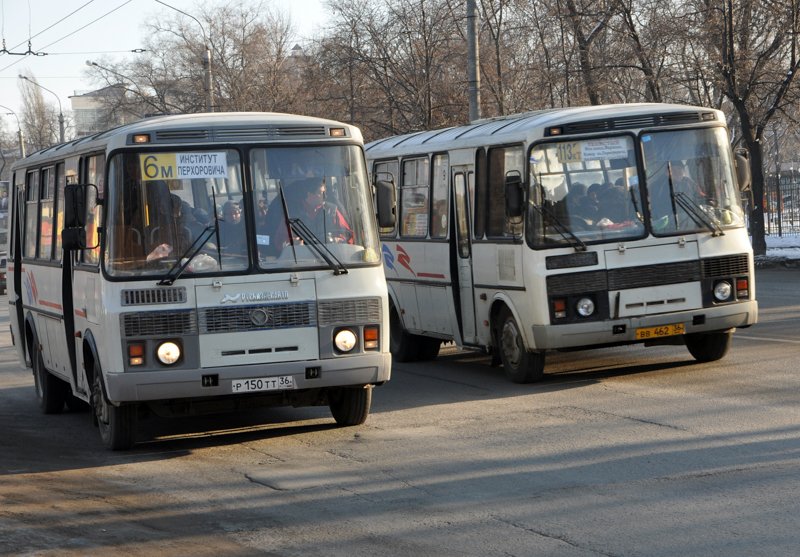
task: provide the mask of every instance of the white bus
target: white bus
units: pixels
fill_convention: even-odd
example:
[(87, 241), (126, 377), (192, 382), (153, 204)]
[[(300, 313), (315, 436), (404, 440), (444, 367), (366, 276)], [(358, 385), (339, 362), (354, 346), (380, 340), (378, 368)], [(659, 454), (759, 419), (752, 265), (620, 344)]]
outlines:
[(33, 370), (39, 405), (48, 414), (82, 402), (90, 404), (103, 441), (111, 449), (128, 449), (136, 440), (137, 418), (147, 414), (179, 415), (246, 408), (258, 405), (328, 405), (337, 424), (356, 425), (368, 418), (374, 387), (390, 379), (391, 359), (388, 348), (388, 301), (361, 133), (356, 127), (322, 119), (267, 113), (220, 113), (155, 117), (41, 151), (18, 162), (14, 167), (10, 223), (9, 296), (12, 335), (20, 360)]
[(475, 122), (469, 125), (386, 138), (365, 146), (373, 180), (395, 184), (399, 214), (395, 225), (381, 228), (390, 302), (391, 351), (397, 361), (434, 358), (443, 340), (489, 352), (513, 382), (529, 382), (542, 378), (547, 351), (629, 344), (684, 344), (697, 361), (714, 361), (726, 355), (734, 328), (752, 326), (757, 320), (753, 259), (741, 202), (741, 192), (749, 188), (750, 172), (746, 155), (732, 153), (723, 113), (699, 107), (655, 104), (632, 104), (537, 111)]

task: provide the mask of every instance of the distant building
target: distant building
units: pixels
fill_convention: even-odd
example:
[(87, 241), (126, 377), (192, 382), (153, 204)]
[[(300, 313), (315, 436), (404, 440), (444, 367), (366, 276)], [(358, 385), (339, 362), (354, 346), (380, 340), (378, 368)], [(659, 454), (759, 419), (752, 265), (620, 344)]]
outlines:
[(112, 85), (97, 90), (75, 95), (69, 97), (72, 109), (75, 127), (75, 138), (84, 137), (139, 119), (126, 110), (126, 88), (121, 85)]

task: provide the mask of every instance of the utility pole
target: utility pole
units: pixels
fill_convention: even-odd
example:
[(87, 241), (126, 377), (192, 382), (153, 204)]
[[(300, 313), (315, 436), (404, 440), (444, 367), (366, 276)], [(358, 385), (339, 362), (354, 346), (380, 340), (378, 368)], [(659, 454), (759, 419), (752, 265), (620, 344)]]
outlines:
[(467, 12), (467, 32), (468, 62), (469, 118), (471, 122), (481, 118), (480, 97), (479, 47), (478, 32), (478, 14), (476, 0), (467, 0), (466, 6)]

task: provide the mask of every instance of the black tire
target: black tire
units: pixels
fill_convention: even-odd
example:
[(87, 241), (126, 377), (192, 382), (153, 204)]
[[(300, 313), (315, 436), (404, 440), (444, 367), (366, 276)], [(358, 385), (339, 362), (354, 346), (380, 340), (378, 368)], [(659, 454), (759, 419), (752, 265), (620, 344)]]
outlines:
[(441, 340), (434, 338), (411, 334), (405, 330), (396, 310), (393, 305), (390, 309), (390, 351), (395, 361), (402, 362), (425, 361), (435, 359), (438, 355), (441, 345)]
[(127, 450), (135, 443), (137, 409), (135, 405), (127, 405), (115, 406), (109, 403), (103, 388), (100, 369), (96, 367), (93, 376), (91, 398), (93, 413), (104, 445), (110, 450)]
[(354, 426), (363, 424), (366, 420), (370, 412), (373, 388), (371, 384), (360, 387), (347, 387), (331, 389), (329, 393), (329, 407), (332, 415), (337, 423), (342, 426)]
[(435, 359), (438, 355), (441, 347), (442, 341), (438, 339), (434, 338), (415, 335), (412, 335), (412, 342), (417, 343), (417, 361), (427, 361)]
[(508, 379), (516, 383), (530, 383), (543, 379), (545, 358), (544, 352), (532, 352), (527, 350), (520, 330), (513, 316), (508, 309), (504, 308), (499, 314), (495, 327), (495, 336), (498, 352)]
[(684, 336), (685, 344), (691, 355), (699, 362), (709, 362), (716, 361), (724, 357), (727, 353), (731, 345), (733, 331), (724, 331), (726, 332), (702, 333), (688, 334)]
[(87, 412), (91, 410), (91, 406), (86, 402), (70, 393), (68, 393), (65, 401), (67, 408), (70, 412)]
[(33, 372), (37, 399), (40, 410), (45, 414), (58, 414), (63, 411), (69, 388), (69, 385), (46, 370), (41, 353), (38, 347), (34, 346), (32, 354)]

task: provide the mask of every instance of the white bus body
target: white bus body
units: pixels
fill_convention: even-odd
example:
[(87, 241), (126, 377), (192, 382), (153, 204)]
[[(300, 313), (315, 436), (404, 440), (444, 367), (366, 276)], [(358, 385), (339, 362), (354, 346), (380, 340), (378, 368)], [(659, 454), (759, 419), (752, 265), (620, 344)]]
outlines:
[[(220, 113), (156, 117), (38, 152), (18, 162), (13, 169), (8, 286), (12, 334), (20, 360), (32, 368), (41, 410), (52, 414), (83, 401), (90, 404), (104, 442), (111, 449), (127, 449), (135, 440), (137, 417), (148, 409), (162, 416), (270, 405), (329, 405), (336, 422), (347, 426), (364, 422), (371, 406), (372, 388), (390, 379), (387, 293), (361, 135), (357, 128), (328, 120), (280, 114)], [(314, 210), (301, 214), (299, 191), (310, 184), (319, 198)], [(331, 223), (336, 214), (347, 221), (344, 227)]]
[(373, 181), (395, 184), (398, 213), (396, 226), (381, 229), (384, 265), (389, 287), (392, 354), (399, 361), (436, 357), (441, 340), (491, 352), (512, 381), (527, 382), (542, 378), (545, 351), (640, 343), (684, 343), (696, 360), (711, 361), (725, 356), (734, 329), (755, 324), (757, 317), (752, 255), (739, 192), (749, 186), (749, 168), (746, 157), (732, 154), (722, 112), (679, 105), (636, 104), (547, 110), (485, 120), (464, 126), (385, 138), (365, 146)]

